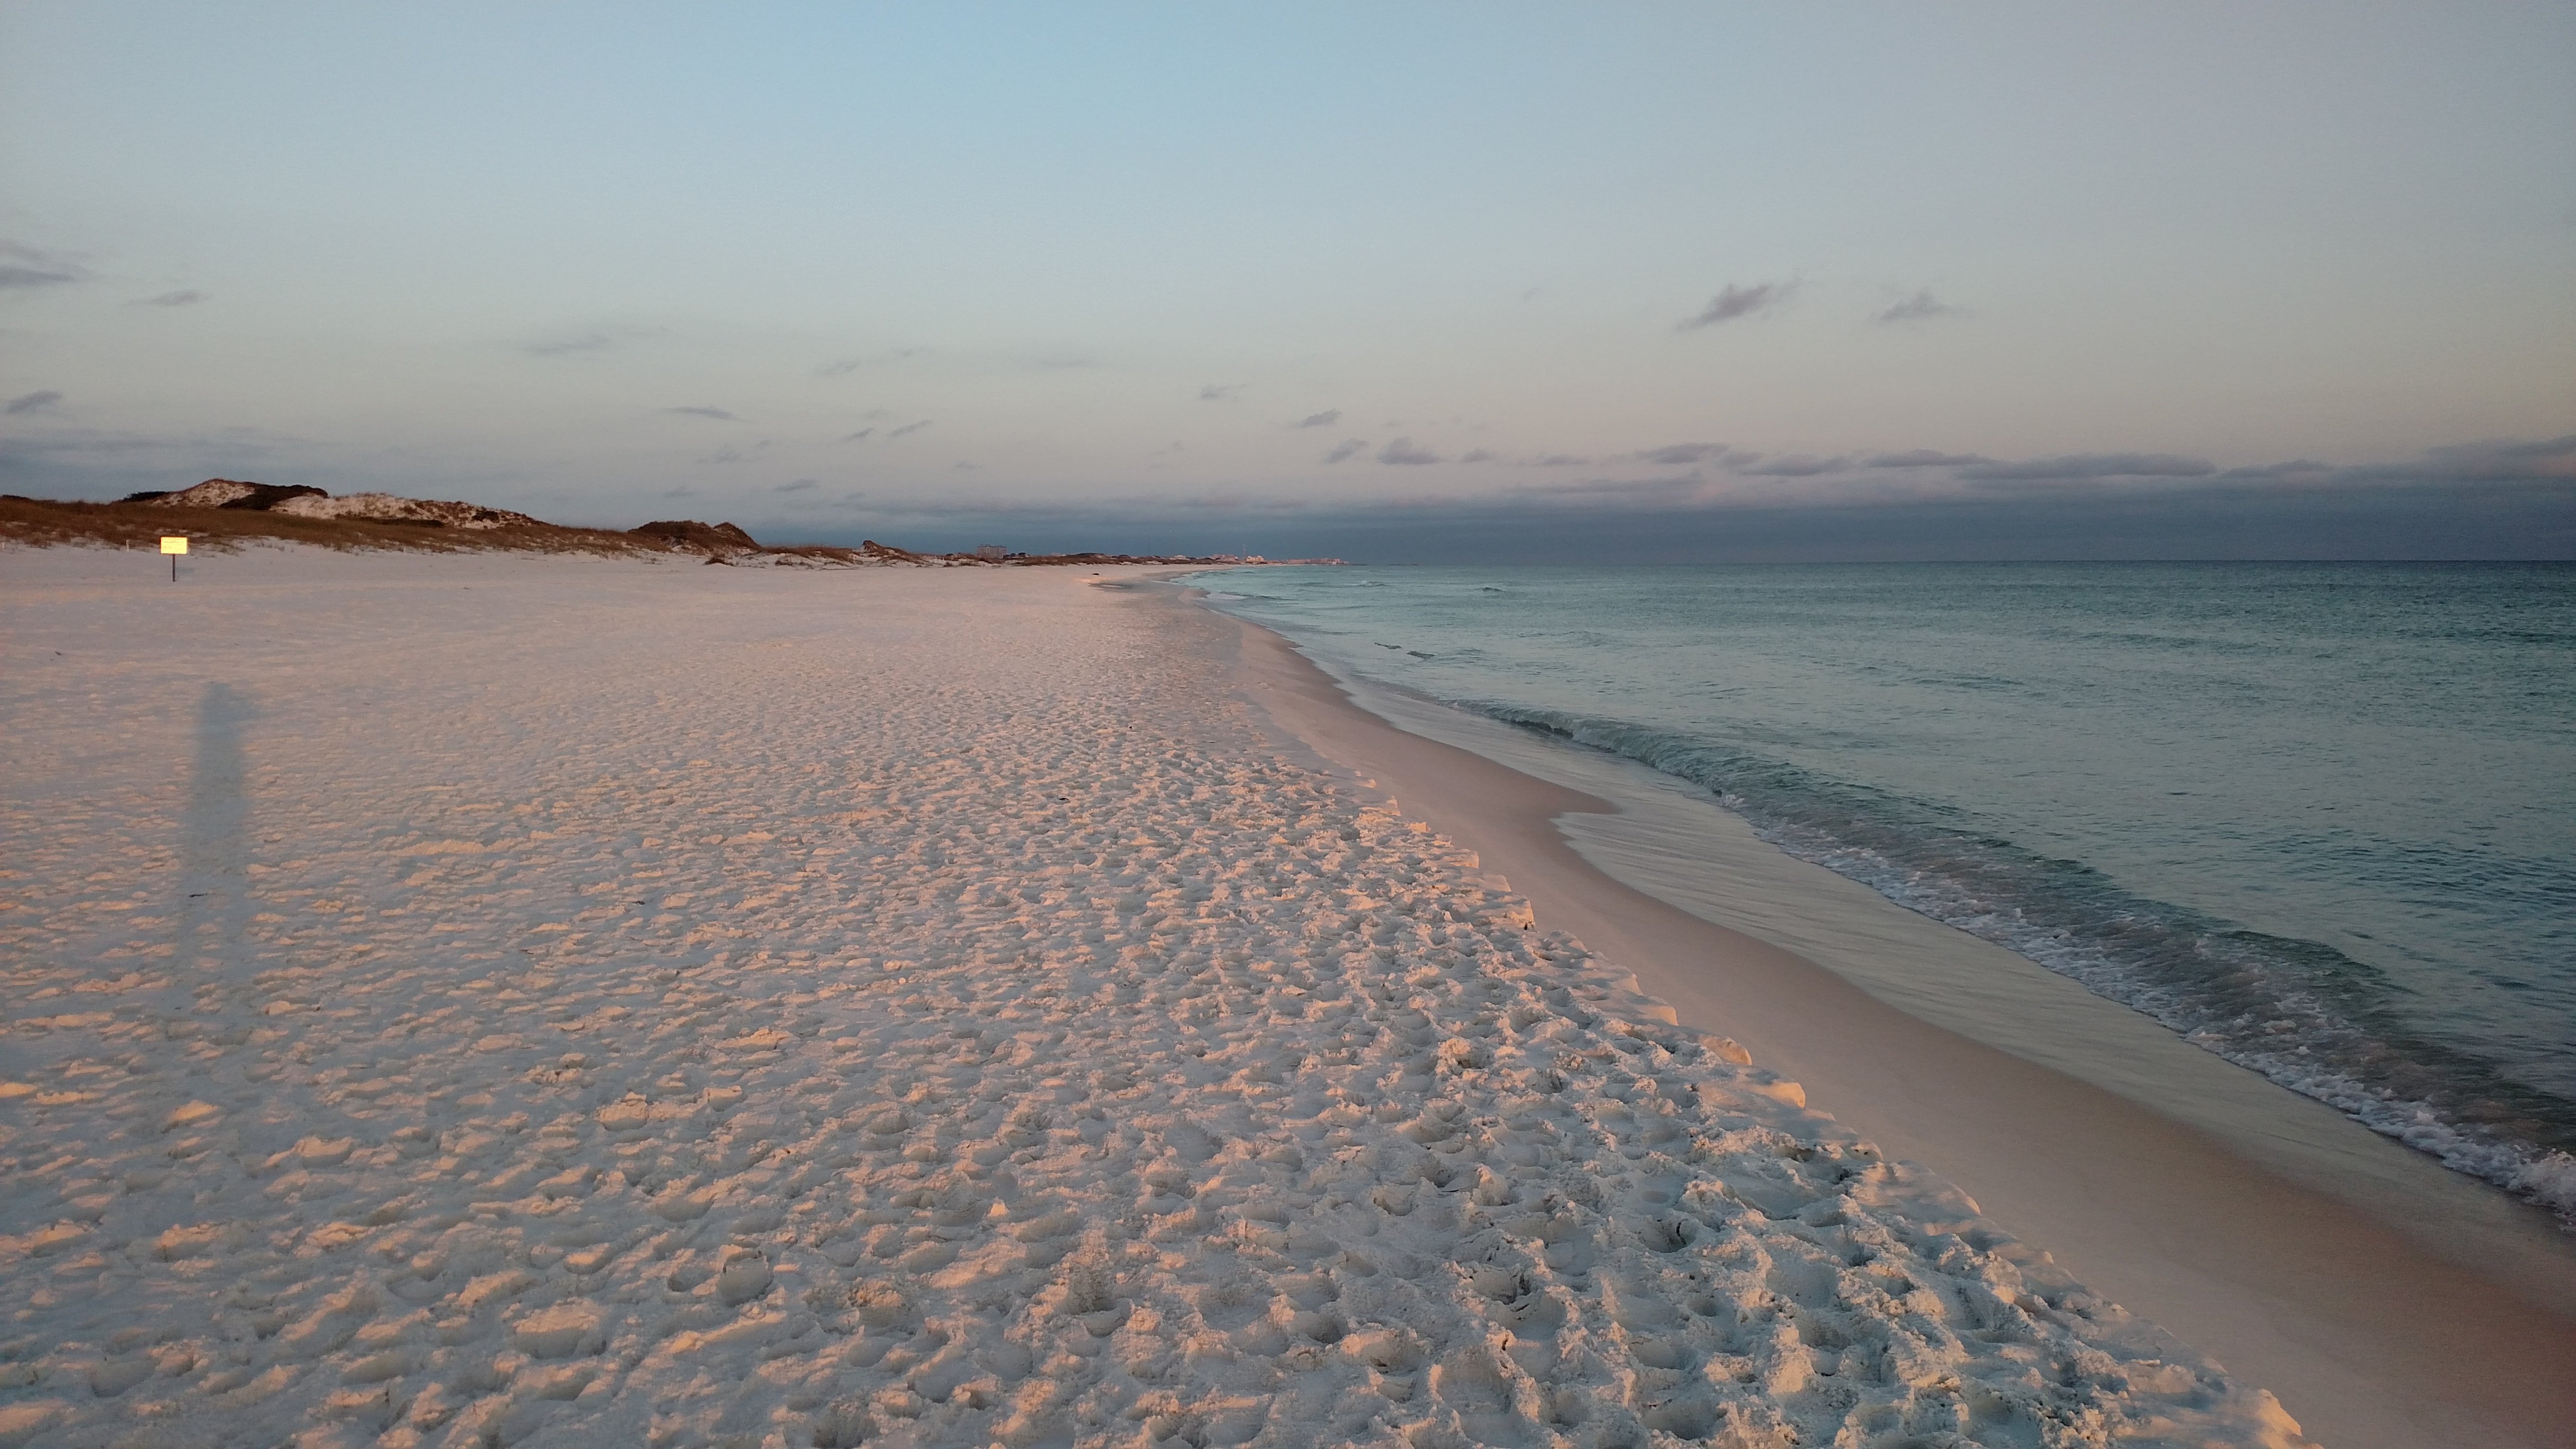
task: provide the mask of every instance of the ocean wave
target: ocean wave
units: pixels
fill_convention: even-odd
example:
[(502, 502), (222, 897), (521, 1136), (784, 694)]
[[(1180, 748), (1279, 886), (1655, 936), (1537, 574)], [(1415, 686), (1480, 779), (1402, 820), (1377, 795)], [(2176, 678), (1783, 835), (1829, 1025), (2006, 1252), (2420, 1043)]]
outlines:
[(1496, 720), (1619, 755), (1707, 789), (1772, 845), (1872, 888), (1900, 905), (2009, 949), (2147, 1015), (2206, 1050), (2337, 1109), (2375, 1130), (2576, 1221), (2576, 1104), (2510, 1081), (2488, 1064), (2406, 1031), (2395, 1008), (2395, 988), (2373, 967), (2323, 943), (2266, 935), (2188, 908), (2139, 896), (2090, 866), (2029, 851), (1960, 811), (1841, 782), (1725, 742), (1624, 721), (1487, 700), (1451, 701)]

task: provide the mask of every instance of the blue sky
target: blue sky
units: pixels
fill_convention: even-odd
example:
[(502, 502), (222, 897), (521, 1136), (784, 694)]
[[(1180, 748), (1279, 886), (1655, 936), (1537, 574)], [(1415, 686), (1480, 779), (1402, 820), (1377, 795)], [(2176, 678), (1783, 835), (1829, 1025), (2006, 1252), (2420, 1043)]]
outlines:
[(2195, 500), (2330, 510), (2380, 519), (2392, 498), (2512, 500), (2510, 537), (2576, 542), (2576, 9), (2567, 5), (1651, 6), (203, 6), (15, 3), (0, 26), (0, 489), (92, 498), (219, 475), (478, 500), (574, 523), (724, 516), (781, 537), (1101, 543), (1150, 531), (1157, 546), (1253, 545), (1449, 516), (1566, 535), (1665, 516), (1806, 513), (1876, 536), (1908, 510), (1966, 508), (2006, 535), (2026, 503), (2058, 521), (2154, 504), (2188, 537)]

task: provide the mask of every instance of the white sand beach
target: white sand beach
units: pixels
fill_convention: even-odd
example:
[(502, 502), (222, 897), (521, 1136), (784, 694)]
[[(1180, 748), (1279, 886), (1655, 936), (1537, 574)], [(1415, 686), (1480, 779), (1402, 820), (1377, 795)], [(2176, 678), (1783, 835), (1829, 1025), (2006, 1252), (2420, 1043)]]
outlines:
[[(1265, 708), (1295, 662), (1247, 649), (1241, 626), (1089, 570), (736, 570), (618, 559), (253, 550), (194, 560), (177, 586), (144, 553), (62, 548), (0, 552), (7, 904), (0, 925), (0, 1445), (1409, 1445), (2295, 1445), (2309, 1442), (2269, 1391), (2097, 1293), (1976, 1209), (1935, 1168), (1890, 1156), (1723, 1035), (1724, 994), (1673, 1003), (1638, 988), (1677, 977), (1568, 929), (1579, 915), (1496, 868), (1577, 879), (1502, 838), (1485, 846), (1328, 762), (1366, 726), (1346, 705)], [(2504, 1406), (2486, 1443), (2525, 1442), (2546, 1390)], [(1851, 1051), (1896, 1053), (1916, 1038), (1863, 1020)], [(1620, 945), (1662, 951), (1676, 939), (1640, 917)]]
[(2558, 1220), (2194, 1046), (2142, 1015), (1762, 843), (1701, 793), (1619, 758), (1536, 741), (1459, 710), (1330, 678), (1276, 635), (1242, 626), (1248, 689), (1293, 737), (1480, 851), (1552, 922), (1623, 964), (1685, 1024), (1725, 1030), (1894, 1157), (1933, 1164), (2004, 1228), (2048, 1247), (2076, 1276), (2278, 1394), (2311, 1435), (2349, 1449), (2576, 1444), (2576, 1243)]

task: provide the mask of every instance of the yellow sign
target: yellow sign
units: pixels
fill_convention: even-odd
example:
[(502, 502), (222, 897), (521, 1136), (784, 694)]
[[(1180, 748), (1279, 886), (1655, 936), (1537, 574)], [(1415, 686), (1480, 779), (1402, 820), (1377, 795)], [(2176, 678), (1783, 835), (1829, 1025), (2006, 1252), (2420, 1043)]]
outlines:
[(189, 539), (183, 536), (161, 536), (160, 541), (160, 553), (167, 555), (184, 555), (188, 553)]

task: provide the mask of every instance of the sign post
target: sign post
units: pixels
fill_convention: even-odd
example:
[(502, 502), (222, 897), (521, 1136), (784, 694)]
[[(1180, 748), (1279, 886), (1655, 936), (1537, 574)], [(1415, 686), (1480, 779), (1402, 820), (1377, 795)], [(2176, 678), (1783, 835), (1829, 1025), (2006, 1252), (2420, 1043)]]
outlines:
[(160, 550), (162, 554), (170, 556), (171, 579), (174, 583), (178, 581), (178, 558), (188, 553), (189, 539), (184, 536), (160, 536)]

